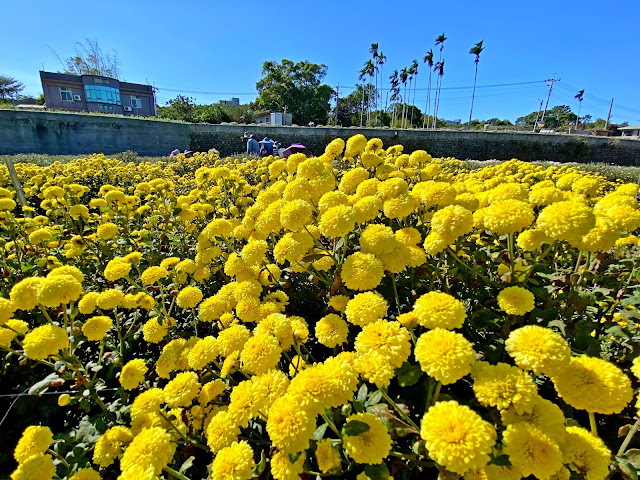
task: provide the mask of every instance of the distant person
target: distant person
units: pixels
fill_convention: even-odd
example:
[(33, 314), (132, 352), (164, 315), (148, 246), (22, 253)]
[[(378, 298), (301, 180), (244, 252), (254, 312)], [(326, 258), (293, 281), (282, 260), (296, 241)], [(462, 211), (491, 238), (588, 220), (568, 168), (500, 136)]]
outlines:
[(248, 154), (252, 154), (259, 155), (260, 153), (260, 148), (259, 144), (253, 137), (253, 135), (248, 132), (245, 132), (243, 138), (247, 140), (247, 148), (246, 153)]
[(180, 151), (179, 149), (175, 149), (170, 153), (169, 157), (172, 158), (178, 155), (179, 153), (180, 155)]
[(274, 141), (269, 138), (270, 137), (266, 137), (261, 141), (259, 142), (260, 146), (261, 144), (260, 153), (262, 157), (272, 155), (274, 154)]

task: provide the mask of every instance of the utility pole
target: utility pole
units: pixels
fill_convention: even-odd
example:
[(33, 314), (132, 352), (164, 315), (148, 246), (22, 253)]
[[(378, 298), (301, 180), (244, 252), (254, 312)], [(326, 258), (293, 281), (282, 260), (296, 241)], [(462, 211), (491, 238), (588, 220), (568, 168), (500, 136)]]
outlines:
[(612, 97), (610, 104), (607, 118), (605, 126), (605, 130), (607, 130), (608, 129), (611, 113), (613, 102), (614, 99)]
[(534, 128), (533, 130), (535, 133), (537, 126), (538, 122), (542, 108), (543, 101), (541, 98), (540, 101), (539, 110), (534, 124)]
[(550, 97), (552, 90), (553, 85), (556, 81), (560, 81), (560, 78), (556, 79), (554, 73), (554, 77), (551, 79), (546, 80), (550, 82), (551, 82), (549, 88), (548, 96), (546, 102), (545, 106), (540, 123), (544, 124), (544, 118), (547, 110)]

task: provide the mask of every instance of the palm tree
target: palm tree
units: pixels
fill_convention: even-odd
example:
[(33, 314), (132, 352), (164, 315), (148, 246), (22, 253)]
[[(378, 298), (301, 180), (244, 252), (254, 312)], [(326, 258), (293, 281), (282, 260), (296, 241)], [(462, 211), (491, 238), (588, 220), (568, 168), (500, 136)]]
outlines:
[(439, 105), (440, 95), (440, 91), (442, 79), (444, 63), (442, 59), (443, 53), (444, 43), (447, 38), (444, 33), (436, 38), (435, 42), (435, 46), (440, 48), (439, 61), (436, 63), (434, 71), (438, 70), (438, 76), (436, 88), (436, 95), (434, 103), (433, 128), (434, 129), (436, 128), (436, 124), (437, 112)]
[(404, 128), (404, 123), (406, 104), (406, 86), (409, 75), (409, 71), (406, 67), (401, 70), (400, 75), (400, 80), (404, 87), (404, 93), (402, 99), (403, 104), (402, 107), (402, 115), (401, 128)]
[(434, 71), (438, 71), (438, 77), (436, 87), (436, 95), (434, 105), (434, 111), (432, 128), (435, 129), (437, 125), (437, 121), (440, 101), (441, 97), (441, 86), (444, 69), (444, 60), (435, 63)]
[(580, 117), (581, 104), (583, 100), (583, 96), (585, 91), (586, 90), (582, 89), (575, 96), (576, 100), (577, 98), (579, 102), (579, 108), (577, 117), (576, 122), (576, 130), (577, 130), (579, 125)]
[(483, 41), (479, 41), (475, 46), (470, 49), (469, 53), (475, 56), (475, 69), (474, 84), (473, 89), (471, 107), (468, 128), (470, 128), (475, 95), (475, 92), (477, 76), (478, 67), (480, 54), (484, 49), (483, 45)]
[[(369, 52), (372, 56), (373, 62), (371, 62), (373, 66), (373, 72), (375, 76), (375, 91), (377, 96), (377, 82), (378, 78), (377, 74), (378, 70), (377, 62), (378, 56), (378, 49), (379, 47), (377, 43), (372, 43)], [(377, 109), (377, 98), (372, 99), (370, 94), (370, 103), (369, 116), (368, 120), (370, 120), (371, 108), (371, 104), (373, 101), (373, 107)]]
[(415, 108), (415, 101), (417, 82), (418, 68), (418, 64), (417, 60), (414, 59), (411, 66), (411, 70), (414, 76), (415, 81), (414, 84), (414, 88), (412, 104), (411, 118), (410, 125), (412, 125), (413, 120), (413, 116)]
[(423, 62), (428, 64), (429, 70), (429, 75), (428, 84), (426, 105), (425, 109), (426, 111), (426, 115), (423, 119), (423, 130), (425, 127), (426, 123), (430, 110), (430, 105), (431, 83), (431, 79), (433, 63), (433, 51), (431, 50), (424, 56)]
[(393, 102), (397, 100), (399, 95), (399, 77), (398, 70), (394, 70), (393, 74), (389, 77), (390, 81), (390, 90), (391, 94), (390, 98), (393, 105), (392, 119), (391, 126), (393, 127), (395, 124), (396, 110), (396, 106)]
[(360, 125), (362, 128), (363, 124), (363, 116), (364, 108), (365, 90), (364, 88), (365, 84), (364, 79), (367, 75), (366, 66), (360, 70), (358, 78), (362, 83), (362, 93), (361, 114), (361, 120)]
[[(380, 88), (382, 91), (383, 78), (383, 74), (382, 67), (384, 63), (386, 63), (387, 58), (381, 51), (378, 55), (377, 64), (379, 65), (380, 79)], [(385, 102), (385, 110), (386, 108), (386, 100)], [(380, 96), (380, 100), (381, 102), (381, 98)]]

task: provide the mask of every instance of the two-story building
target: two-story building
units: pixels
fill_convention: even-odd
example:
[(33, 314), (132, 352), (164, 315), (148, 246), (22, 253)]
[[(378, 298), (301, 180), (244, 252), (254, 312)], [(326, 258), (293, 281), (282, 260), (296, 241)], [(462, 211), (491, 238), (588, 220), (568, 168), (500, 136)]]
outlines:
[(155, 116), (157, 112), (153, 87), (149, 85), (137, 84), (120, 81), (116, 79), (95, 75), (78, 75), (40, 71), (40, 76), (45, 99), (45, 104), (48, 109), (54, 109), (84, 111), (92, 111), (142, 116)]

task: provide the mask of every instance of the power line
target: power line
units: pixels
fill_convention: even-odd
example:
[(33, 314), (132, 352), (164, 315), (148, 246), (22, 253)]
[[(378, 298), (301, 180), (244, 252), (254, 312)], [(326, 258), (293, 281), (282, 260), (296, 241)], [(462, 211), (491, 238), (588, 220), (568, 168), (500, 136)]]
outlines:
[(256, 95), (257, 92), (227, 92), (205, 91), (199, 91), (176, 89), (172, 89), (161, 87), (157, 87), (158, 90), (170, 92), (185, 93), (197, 94), (216, 95)]
[[(538, 81), (519, 82), (513, 83), (496, 84), (488, 85), (479, 85), (475, 88), (492, 88), (510, 86), (525, 85), (529, 84), (544, 83), (548, 80), (540, 80)], [(473, 86), (461, 86), (457, 87), (443, 87), (439, 90), (452, 90), (473, 89)], [(341, 88), (352, 89), (356, 89), (360, 86), (341, 86)], [(416, 91), (427, 91), (429, 88), (417, 88)], [(387, 88), (379, 88), (378, 90), (383, 91), (387, 91), (391, 89)]]

